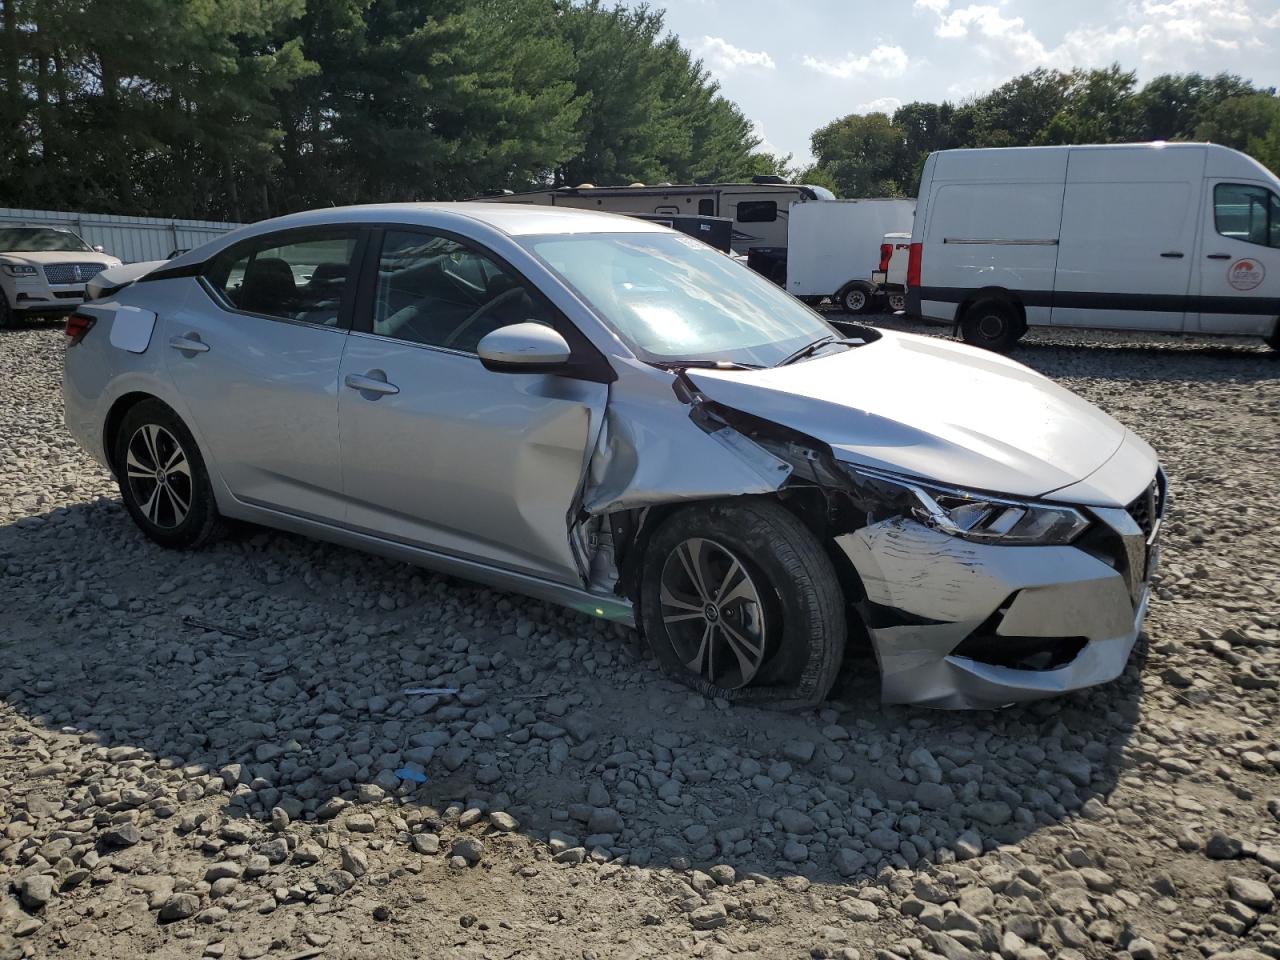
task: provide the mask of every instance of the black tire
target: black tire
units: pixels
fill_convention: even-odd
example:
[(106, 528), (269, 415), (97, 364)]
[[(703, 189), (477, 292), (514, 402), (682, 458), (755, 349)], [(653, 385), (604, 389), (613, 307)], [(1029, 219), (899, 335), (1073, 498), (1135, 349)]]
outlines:
[[(178, 416), (160, 400), (143, 400), (127, 411), (112, 441), (113, 464), (124, 505), (137, 525), (150, 539), (163, 546), (176, 549), (194, 549), (218, 537), (223, 528), (203, 458), (190, 432)], [(142, 475), (146, 468), (154, 468), (157, 463), (163, 467), (173, 464), (162, 483), (158, 479), (148, 480)], [(177, 506), (186, 503), (186, 511), (180, 516)], [(135, 458), (130, 458), (131, 444), (135, 444)]]
[(1017, 311), (1007, 301), (988, 299), (976, 303), (967, 309), (960, 324), (963, 338), (966, 343), (996, 352), (1006, 352), (1022, 337), (1026, 328)]
[(853, 283), (844, 288), (838, 295), (836, 300), (845, 312), (856, 315), (866, 314), (873, 310), (875, 298), (873, 289), (868, 284), (858, 283)]
[(1280, 318), (1278, 318), (1272, 332), (1265, 342), (1275, 351), (1280, 351)]
[(8, 328), (15, 325), (16, 313), (9, 303), (6, 295), (0, 290), (0, 330)]
[[(668, 516), (650, 537), (642, 564), (639, 622), (658, 663), (666, 674), (710, 697), (793, 709), (813, 708), (826, 698), (839, 673), (847, 639), (846, 601), (831, 561), (814, 535), (792, 514), (772, 500), (747, 498), (686, 506)], [(760, 603), (743, 603), (745, 609), (756, 607), (763, 628), (758, 648), (764, 650), (758, 670), (747, 682), (725, 687), (693, 669), (680, 657), (679, 629), (709, 630), (723, 660), (733, 664), (733, 646), (724, 627), (716, 631), (716, 620), (727, 625), (735, 615), (728, 600), (712, 620), (707, 613), (675, 615), (693, 621), (688, 628), (664, 622), (664, 610), (694, 609), (688, 606), (671, 606), (672, 591), (664, 592), (664, 570), (679, 557), (682, 544), (700, 542), (720, 549), (740, 561)], [(743, 671), (731, 666), (728, 672), (738, 679)], [(743, 627), (740, 609), (736, 626)], [(711, 669), (712, 679), (723, 672)]]
[(887, 295), (887, 304), (891, 312), (903, 312), (906, 308), (906, 293), (892, 292)]

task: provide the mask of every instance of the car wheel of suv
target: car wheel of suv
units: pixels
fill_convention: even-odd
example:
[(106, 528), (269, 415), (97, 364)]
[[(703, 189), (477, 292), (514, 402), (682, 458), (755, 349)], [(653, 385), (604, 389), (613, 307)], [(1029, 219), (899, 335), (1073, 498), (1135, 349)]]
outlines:
[(672, 514), (656, 529), (647, 547), (641, 571), (640, 625), (664, 672), (708, 696), (794, 708), (814, 707), (825, 699), (839, 672), (846, 640), (845, 600), (832, 563), (813, 534), (785, 508), (765, 499), (691, 505)]
[(843, 290), (838, 297), (838, 301), (846, 312), (857, 315), (867, 313), (872, 309), (873, 301), (872, 290), (864, 284), (853, 284)]
[(961, 330), (964, 342), (996, 352), (1005, 352), (1025, 334), (1025, 326), (1011, 305), (999, 300), (984, 300), (973, 305), (965, 313), (961, 322)]
[(0, 290), (0, 329), (5, 329), (13, 325), (15, 318), (15, 313), (9, 303), (6, 295)]
[(132, 518), (149, 538), (164, 546), (172, 548), (194, 548), (210, 540), (220, 531), (221, 523), (203, 459), (188, 429), (171, 409), (158, 400), (146, 400), (133, 407), (125, 414), (113, 442), (113, 462), (123, 501)]

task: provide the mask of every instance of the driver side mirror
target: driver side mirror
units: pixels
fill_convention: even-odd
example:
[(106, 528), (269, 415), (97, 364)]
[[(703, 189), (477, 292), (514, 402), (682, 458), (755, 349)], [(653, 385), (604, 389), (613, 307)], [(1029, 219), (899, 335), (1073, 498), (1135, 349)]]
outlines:
[(105, 253), (104, 245), (98, 244), (93, 246), (93, 251), (100, 253)]
[(478, 342), (477, 351), (483, 366), (490, 371), (506, 373), (558, 373), (570, 359), (570, 347), (562, 335), (545, 324), (528, 321), (502, 327), (489, 333)]

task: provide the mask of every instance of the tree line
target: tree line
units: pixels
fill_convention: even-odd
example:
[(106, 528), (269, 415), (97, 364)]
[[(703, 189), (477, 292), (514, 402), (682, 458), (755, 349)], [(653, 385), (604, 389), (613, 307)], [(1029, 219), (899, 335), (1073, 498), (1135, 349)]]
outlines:
[(1211, 141), (1248, 152), (1273, 171), (1280, 172), (1280, 100), (1274, 88), (1257, 89), (1250, 81), (1225, 73), (1210, 77), (1195, 73), (1160, 75), (1139, 88), (1135, 74), (1115, 65), (1107, 69), (1063, 71), (1041, 69), (1016, 77), (990, 93), (958, 104), (912, 102), (889, 113), (850, 114), (819, 129), (810, 138), (815, 163), (797, 175), (806, 182), (824, 185), (847, 197), (916, 196), (924, 159), (931, 151), (957, 148), (1184, 140)]
[(740, 179), (781, 170), (784, 159), (761, 152), (751, 124), (651, 9), (580, 0), (0, 0), (0, 205), (245, 221), (309, 207), (345, 203), (469, 197), (488, 190), (564, 184)]

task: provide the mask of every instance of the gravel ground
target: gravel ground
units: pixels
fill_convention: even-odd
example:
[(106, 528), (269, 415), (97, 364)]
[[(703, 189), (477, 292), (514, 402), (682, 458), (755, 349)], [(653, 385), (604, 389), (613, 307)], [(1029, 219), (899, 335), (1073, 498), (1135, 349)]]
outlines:
[[(855, 658), (825, 710), (791, 716), (707, 702), (663, 680), (629, 633), (550, 606), (288, 535), (247, 529), (199, 553), (169, 553), (143, 540), (122, 509), (112, 480), (75, 447), (60, 422), (61, 332), (49, 324), (0, 333), (0, 699), (0, 957), (547, 958), (733, 957), (956, 958), (1280, 957), (1280, 626), (1275, 483), (1280, 471), (1280, 362), (1260, 345), (1058, 333), (1030, 336), (1014, 355), (1096, 402), (1152, 441), (1166, 461), (1173, 497), (1147, 633), (1122, 680), (1093, 691), (994, 713), (947, 714), (879, 705), (872, 661)], [(457, 694), (405, 694), (423, 688), (457, 688)]]

